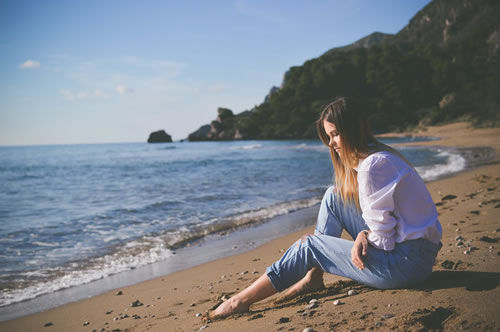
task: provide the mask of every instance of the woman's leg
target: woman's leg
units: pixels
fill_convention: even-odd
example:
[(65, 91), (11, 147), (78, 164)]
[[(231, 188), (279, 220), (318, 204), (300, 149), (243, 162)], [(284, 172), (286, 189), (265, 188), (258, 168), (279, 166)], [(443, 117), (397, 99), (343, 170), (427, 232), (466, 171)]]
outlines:
[(382, 289), (408, 287), (424, 280), (430, 275), (434, 261), (440, 246), (423, 239), (413, 240), (397, 244), (395, 250), (385, 251), (369, 246), (364, 261), (366, 267), (360, 271), (352, 262), (350, 253), (353, 243), (352, 241), (319, 234), (307, 236), (305, 241), (299, 241), (288, 249), (280, 260), (271, 265), (266, 272), (273, 285), (277, 291), (282, 291), (291, 286), (303, 278), (306, 273), (313, 267), (318, 267), (325, 272), (349, 278), (366, 285)]
[[(367, 229), (362, 218), (357, 210), (354, 206), (343, 204), (341, 199), (336, 194), (331, 186), (326, 192), (323, 198), (320, 208), (315, 233), (318, 234), (325, 234), (329, 237), (340, 237), (344, 227), (354, 238), (360, 230)], [(267, 269), (268, 271), (247, 288), (233, 297), (223, 303), (215, 310), (209, 313), (209, 318), (215, 319), (227, 316), (233, 313), (247, 311), (250, 305), (276, 293), (277, 289), (282, 290), (274, 286), (273, 279), (276, 279), (275, 274), (271, 273), (273, 266), (284, 260), (288, 260), (286, 256), (293, 252), (303, 251), (303, 244), (307, 242), (310, 236), (306, 235), (288, 249), (287, 253), (280, 260)], [(297, 262), (300, 278), (297, 278), (295, 273), (292, 274), (297, 282), (281, 299), (286, 299), (297, 295), (301, 292), (324, 288), (323, 279), (324, 266), (309, 260), (309, 262)], [(293, 271), (293, 266), (289, 267)]]
[[(317, 221), (315, 233), (339, 238), (344, 228), (354, 240), (358, 233), (363, 230), (368, 228), (363, 219), (359, 210), (352, 204), (344, 204), (339, 195), (334, 192), (334, 187), (329, 187), (325, 193), (321, 203)], [(323, 270), (318, 267), (312, 267), (302, 279), (286, 290), (286, 292), (276, 302), (282, 302), (304, 293), (325, 288), (323, 281)]]
[(254, 303), (270, 296), (277, 292), (266, 274), (263, 274), (254, 282), (248, 287), (233, 297), (224, 302), (216, 309), (208, 314), (208, 318), (213, 319), (222, 318), (234, 313), (248, 311), (250, 305)]

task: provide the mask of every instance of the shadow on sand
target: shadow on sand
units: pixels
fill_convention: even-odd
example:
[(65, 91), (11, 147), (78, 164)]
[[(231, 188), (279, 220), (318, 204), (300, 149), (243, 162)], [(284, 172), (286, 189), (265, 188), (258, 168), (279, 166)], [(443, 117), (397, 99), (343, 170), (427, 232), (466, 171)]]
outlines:
[(469, 291), (482, 291), (495, 289), (500, 282), (500, 273), (488, 272), (458, 271), (434, 271), (428, 279), (423, 283), (415, 287), (415, 289), (429, 291), (441, 289), (457, 288), (462, 287)]

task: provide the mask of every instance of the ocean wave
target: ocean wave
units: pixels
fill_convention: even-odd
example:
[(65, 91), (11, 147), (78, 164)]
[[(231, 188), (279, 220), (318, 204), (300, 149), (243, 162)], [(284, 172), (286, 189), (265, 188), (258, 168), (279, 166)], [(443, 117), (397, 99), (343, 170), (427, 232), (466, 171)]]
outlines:
[[(0, 307), (24, 301), (60, 290), (84, 284), (107, 277), (111, 275), (130, 270), (167, 259), (173, 255), (175, 249), (211, 234), (228, 232), (264, 222), (270, 218), (280, 215), (287, 214), (297, 210), (319, 204), (321, 197), (280, 203), (269, 207), (251, 210), (223, 218), (217, 218), (195, 225), (184, 225), (174, 231), (169, 231), (158, 234), (153, 234), (116, 246), (111, 253), (99, 257), (95, 257), (82, 261), (74, 261), (57, 268), (43, 268), (35, 271), (31, 270), (0, 278), (0, 283), (4, 285), (0, 298)], [(48, 255), (63, 254), (56, 249)], [(16, 279), (22, 281), (13, 283)]]
[(431, 181), (436, 179), (444, 175), (452, 174), (460, 171), (466, 168), (467, 162), (465, 158), (460, 154), (452, 150), (444, 150), (438, 149), (437, 157), (445, 157), (448, 161), (444, 164), (438, 164), (426, 166), (415, 167), (420, 176), (426, 181)]
[(164, 243), (161, 239), (153, 237), (145, 237), (140, 240), (137, 240), (127, 246), (122, 246), (115, 252), (111, 254), (81, 262), (74, 262), (66, 266), (55, 269), (51, 268), (34, 271), (27, 271), (17, 275), (9, 281), (19, 280), (23, 283), (16, 283), (18, 287), (9, 287), (10, 282), (1, 279), (2, 284), (8, 284), (2, 290), (0, 297), (0, 307), (31, 299), (60, 290), (84, 284), (112, 275), (166, 259), (174, 254), (171, 249), (166, 248)]
[(197, 225), (191, 225), (189, 227), (184, 227), (175, 231), (170, 231), (165, 233), (161, 236), (170, 248), (175, 248), (180, 247), (191, 241), (202, 238), (211, 234), (232, 231), (242, 227), (246, 227), (256, 225), (276, 216), (288, 214), (297, 210), (313, 206), (320, 203), (322, 197), (314, 197), (309, 199), (290, 201), (276, 204), (269, 207), (259, 209), (255, 209), (236, 214), (223, 218), (216, 218)]
[(258, 149), (263, 147), (262, 144), (257, 143), (255, 144), (251, 144), (240, 146), (235, 146), (228, 148), (231, 150), (249, 150)]

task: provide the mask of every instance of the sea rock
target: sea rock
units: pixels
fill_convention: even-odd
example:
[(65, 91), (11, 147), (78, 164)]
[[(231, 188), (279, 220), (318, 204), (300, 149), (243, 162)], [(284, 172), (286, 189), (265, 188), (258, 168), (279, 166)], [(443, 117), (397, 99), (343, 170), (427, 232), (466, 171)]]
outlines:
[(209, 125), (206, 125), (202, 126), (197, 130), (189, 135), (188, 138), (189, 141), (200, 141), (209, 140), (208, 135), (210, 132), (211, 126)]
[(168, 143), (172, 142), (172, 139), (170, 135), (168, 134), (163, 130), (159, 130), (159, 131), (152, 132), (149, 137), (147, 142), (150, 143)]
[(334, 300), (333, 303), (335, 305), (339, 305), (344, 304), (339, 300)]
[(358, 293), (354, 290), (349, 290), (347, 294), (350, 296), (356, 295)]

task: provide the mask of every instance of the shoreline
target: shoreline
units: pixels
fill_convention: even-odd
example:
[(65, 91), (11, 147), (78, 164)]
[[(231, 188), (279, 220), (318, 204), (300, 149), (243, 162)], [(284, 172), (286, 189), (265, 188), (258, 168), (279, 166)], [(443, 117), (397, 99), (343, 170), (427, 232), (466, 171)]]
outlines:
[[(192, 330), (194, 326), (201, 327), (199, 319), (192, 317), (197, 312), (202, 312), (213, 305), (213, 298), (214, 294), (234, 291), (245, 286), (259, 275), (252, 272), (262, 273), (268, 265), (280, 256), (279, 251), (288, 247), (299, 235), (304, 233), (304, 227), (311, 232), (311, 227), (306, 223), (289, 235), (282, 235), (270, 241), (266, 240), (255, 249), (249, 247), (242, 252), (235, 251), (228, 254), (230, 256), (175, 272), (155, 279), (140, 282), (132, 286), (125, 287), (123, 291), (126, 297), (116, 296), (112, 290), (88, 299), (81, 300), (32, 315), (0, 323), (0, 327), (5, 327), (11, 330), (28, 331), (41, 329), (50, 319), (54, 323), (46, 330), (57, 331), (78, 329), (84, 331), (91, 331), (99, 326), (98, 330), (105, 327), (111, 329), (112, 325), (120, 329), (145, 330), (145, 318), (138, 319), (126, 318), (113, 321), (114, 317), (125, 308), (130, 307), (130, 298), (131, 294), (137, 294), (145, 305), (140, 311), (156, 312), (155, 317), (149, 317), (148, 321), (153, 330), (161, 330), (162, 322), (168, 321), (176, 326), (176, 330)], [(479, 164), (446, 178), (437, 180), (427, 184), (436, 203), (446, 194), (441, 188), (444, 183), (449, 187), (464, 177), (470, 181), (471, 174), (484, 171), (489, 174), (498, 174), (499, 149), (497, 141), (500, 136), (498, 128), (490, 128), (484, 145), (477, 138), (484, 138), (481, 134), (481, 129), (472, 129), (476, 135), (468, 140), (470, 144), (475, 143), (475, 147), (488, 146), (495, 151), (495, 155), (484, 165)], [(227, 325), (228, 330), (238, 330), (239, 319), (229, 319), (211, 324), (218, 329)], [(57, 320), (58, 314), (69, 312), (67, 317), (88, 317), (84, 320), (92, 323), (84, 327), (82, 321), (72, 322)], [(267, 319), (256, 319), (255, 324), (247, 326), (264, 326), (268, 329), (275, 324)], [(445, 146), (450, 146), (470, 148), (474, 146), (455, 142), (449, 138), (444, 138)], [(441, 146), (441, 141), (406, 143), (404, 145), (426, 145)], [(104, 314), (104, 307), (116, 308), (111, 316)], [(286, 309), (282, 308), (274, 309), (268, 305), (268, 310), (264, 310), (265, 314)], [(286, 219), (292, 219), (290, 214), (277, 217), (279, 223)], [(166, 296), (152, 296), (145, 300), (147, 294), (155, 294), (166, 292)], [(439, 206), (440, 212), (449, 212), (448, 207), (444, 204)], [(177, 313), (179, 308), (188, 306), (187, 311), (183, 314)], [(325, 280), (328, 288), (328, 281), (340, 279), (336, 277)], [(184, 288), (186, 293), (180, 295), (177, 291)], [(424, 132), (424, 136), (443, 136), (433, 135), (428, 132)], [(225, 278), (221, 278), (220, 271), (225, 271)], [(493, 270), (488, 272), (499, 272), (498, 265)], [(495, 176), (489, 175), (492, 182), (496, 181)], [(95, 306), (100, 307), (97, 312), (91, 308)], [(271, 221), (253, 228), (261, 227), (272, 222)], [(177, 299), (179, 302), (171, 302), (170, 298)], [(211, 280), (211, 287), (207, 284), (206, 280)], [(243, 314), (245, 323), (250, 323)], [(263, 258), (258, 257), (246, 260), (254, 256), (263, 256)], [(491, 130), (496, 134), (491, 136)], [(300, 217), (303, 221), (308, 218)], [(169, 303), (165, 303), (167, 297)], [(175, 311), (175, 315), (169, 315)], [(159, 318), (161, 312), (163, 318)], [(191, 302), (183, 298), (188, 298)]]
[[(209, 262), (231, 255), (236, 255), (253, 249), (280, 236), (314, 225), (314, 221), (317, 215), (318, 204), (273, 217), (257, 222), (252, 222), (230, 230), (215, 231), (203, 237), (188, 241), (181, 246), (173, 248), (175, 254), (168, 259), (137, 267), (131, 270), (124, 271), (82, 284), (65, 288), (0, 307), (0, 322), (18, 318), (52, 309), (56, 307), (98, 295), (117, 288), (129, 286), (182, 270), (191, 268), (197, 265)], [(436, 179), (425, 181), (427, 183), (453, 176), (470, 168), (470, 162), (474, 161), (472, 155), (476, 149), (468, 149), (468, 157), (462, 152), (458, 153), (467, 160), (467, 166), (460, 170), (438, 175)], [(253, 241), (252, 237), (259, 233), (267, 235)], [(224, 252), (223, 248), (231, 248), (230, 252)], [(429, 148), (437, 149), (441, 146), (429, 146)], [(207, 256), (206, 252), (214, 253)], [(283, 229), (288, 230), (283, 235)], [(319, 196), (317, 201), (322, 200)], [(451, 150), (456, 153), (455, 149)]]
[[(168, 258), (151, 263), (133, 267), (127, 270), (97, 278), (72, 286), (61, 287), (56, 290), (49, 282), (44, 285), (53, 291), (42, 293), (43, 288), (39, 288), (42, 294), (6, 305), (0, 307), (0, 321), (8, 320), (51, 309), (64, 304), (95, 296), (118, 287), (124, 287), (165, 275), (203, 263), (252, 249), (261, 244), (284, 234), (280, 229), (290, 232), (299, 227), (305, 227), (302, 222), (304, 206), (306, 211), (310, 211), (310, 207), (318, 204), (326, 187), (320, 189), (320, 196), (304, 199), (310, 203), (304, 204), (295, 204), (300, 201), (289, 201), (281, 204), (296, 206), (291, 211), (280, 215), (281, 225), (272, 230), (272, 226), (260, 226), (264, 223), (272, 225), (275, 217), (268, 217), (264, 220), (257, 219), (231, 227), (220, 227), (201, 236), (196, 236), (175, 246), (170, 248), (173, 252)], [(454, 155), (454, 159), (450, 159), (443, 169), (431, 167), (431, 179), (426, 182), (455, 174), (460, 167), (451, 161), (458, 158), (464, 160), (454, 149), (436, 147), (432, 145), (431, 149)], [(274, 234), (255, 241), (249, 240), (258, 230), (262, 230), (262, 234)], [(232, 250), (227, 253), (220, 249), (221, 243)], [(207, 256), (206, 252), (213, 253)], [(459, 164), (463, 163), (459, 160)]]

